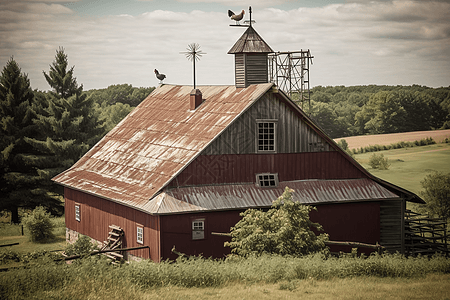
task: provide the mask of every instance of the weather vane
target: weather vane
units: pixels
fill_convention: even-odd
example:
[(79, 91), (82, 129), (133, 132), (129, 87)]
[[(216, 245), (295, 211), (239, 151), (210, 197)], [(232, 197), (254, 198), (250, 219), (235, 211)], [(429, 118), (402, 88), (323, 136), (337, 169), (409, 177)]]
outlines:
[(189, 51), (184, 52), (180, 52), (181, 54), (185, 54), (185, 55), (187, 59), (192, 61), (193, 63), (193, 70), (194, 86), (194, 90), (196, 87), (196, 78), (195, 73), (196, 75), (195, 66), (195, 62), (199, 60), (202, 55), (206, 54), (200, 49), (200, 45), (196, 43), (192, 43), (188, 45), (189, 46), (185, 49)]
[(238, 22), (241, 21), (243, 19), (245, 12), (243, 9), (240, 14), (235, 14), (233, 11), (229, 10), (228, 11), (228, 16), (229, 16), (231, 20), (235, 20), (236, 22), (236, 24), (231, 24), (228, 26), (235, 26), (252, 27), (252, 24), (257, 22), (253, 20), (252, 19), (252, 9), (250, 5), (249, 7), (249, 14), (250, 20), (246, 20), (243, 22), (247, 24), (246, 25), (242, 25)]

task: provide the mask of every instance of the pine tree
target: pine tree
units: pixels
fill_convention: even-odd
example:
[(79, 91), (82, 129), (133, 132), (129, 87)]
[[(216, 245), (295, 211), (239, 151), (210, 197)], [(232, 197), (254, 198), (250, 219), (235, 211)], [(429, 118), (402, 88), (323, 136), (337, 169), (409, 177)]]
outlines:
[(19, 208), (33, 208), (39, 205), (50, 206), (52, 211), (62, 212), (62, 206), (59, 200), (49, 196), (43, 187), (50, 182), (49, 175), (45, 168), (46, 162), (42, 160), (41, 151), (28, 142), (41, 134), (33, 121), (36, 116), (35, 112), (37, 108), (27, 75), (21, 73), (21, 69), (12, 57), (4, 68), (0, 80), (0, 110), (1, 114), (0, 141), (0, 211), (10, 211), (12, 223), (19, 223)]
[(83, 85), (78, 86), (76, 79), (73, 75), (74, 67), (68, 68), (68, 59), (63, 48), (59, 48), (56, 52), (55, 60), (50, 67), (49, 74), (43, 73), (52, 90), (46, 97), (46, 104), (42, 106), (42, 110), (38, 113), (38, 119), (36, 123), (46, 135), (46, 139), (33, 141), (36, 145), (40, 144), (49, 148), (56, 157), (56, 159), (59, 163), (59, 172), (69, 167), (85, 153), (91, 147), (96, 143), (104, 132), (104, 121), (100, 119), (100, 111), (96, 109), (93, 99), (87, 97), (83, 90)]

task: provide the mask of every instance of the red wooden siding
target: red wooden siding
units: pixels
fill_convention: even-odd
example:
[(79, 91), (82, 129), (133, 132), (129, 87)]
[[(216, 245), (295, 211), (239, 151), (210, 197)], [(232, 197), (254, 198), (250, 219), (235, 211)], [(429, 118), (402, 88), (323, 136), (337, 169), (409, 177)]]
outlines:
[[(170, 251), (175, 246), (177, 251), (190, 255), (198, 255), (202, 254), (205, 257), (210, 257), (219, 258), (230, 253), (230, 248), (222, 246), (224, 242), (231, 238), (211, 235), (211, 232), (230, 232), (230, 228), (236, 224), (241, 218), (238, 214), (242, 211), (225, 211), (223, 212), (215, 212), (192, 214), (169, 215), (161, 216), (161, 237), (162, 247), (161, 251), (163, 259), (176, 259), (178, 256)], [(380, 202), (359, 203), (343, 203), (320, 205), (316, 206), (318, 210), (311, 212), (310, 217), (313, 222), (317, 222), (323, 226), (325, 233), (329, 234), (330, 240), (337, 241), (349, 241), (373, 244), (380, 241)], [(191, 220), (196, 218), (205, 218), (205, 240), (192, 240)], [(333, 246), (329, 248), (334, 252), (343, 251), (350, 252), (352, 247), (340, 246)], [(359, 251), (369, 253), (373, 252), (373, 250), (360, 248)]]
[(201, 155), (194, 161), (169, 184), (173, 187), (180, 186), (207, 184), (238, 183), (242, 183), (255, 182), (255, 174), (267, 172), (274, 173), (278, 173), (279, 181), (287, 181), (309, 179), (344, 179), (367, 178), (367, 175), (353, 165), (337, 151), (328, 151), (330, 152), (300, 153), (256, 154), (226, 155)]
[[(330, 241), (345, 241), (358, 242), (372, 244), (380, 243), (380, 202), (352, 202), (354, 203), (326, 204), (316, 206), (317, 211), (311, 211), (310, 216), (311, 220), (322, 225), (325, 233), (329, 234)], [(339, 251), (350, 252), (352, 247), (348, 246), (332, 246), (330, 250), (335, 252)], [(374, 250), (360, 248), (358, 251), (370, 254)]]
[[(123, 247), (130, 247), (143, 246), (136, 241), (137, 235), (136, 224), (144, 225), (144, 245), (150, 246), (150, 255), (148, 249), (136, 250), (130, 252), (131, 254), (145, 258), (150, 258), (155, 261), (159, 261), (160, 256), (159, 245), (159, 216), (153, 216), (119, 204), (75, 190), (69, 188), (65, 188), (65, 215), (66, 227), (87, 236), (99, 241), (105, 241), (108, 235), (109, 230), (108, 226), (113, 224), (121, 227), (124, 231), (124, 243)], [(81, 222), (75, 221), (75, 203), (80, 204), (81, 212)]]
[[(177, 251), (190, 255), (200, 255), (207, 257), (221, 258), (230, 253), (230, 248), (224, 248), (224, 242), (230, 239), (227, 237), (211, 235), (211, 232), (218, 232), (225, 233), (230, 232), (230, 228), (236, 224), (241, 218), (239, 215), (240, 211), (224, 211), (220, 212), (214, 212), (190, 214), (168, 215), (160, 216), (161, 220), (161, 252), (163, 259), (176, 259), (177, 255), (170, 250), (175, 246)], [(198, 218), (205, 218), (205, 239), (199, 240), (192, 240), (192, 229), (191, 224), (192, 220)]]

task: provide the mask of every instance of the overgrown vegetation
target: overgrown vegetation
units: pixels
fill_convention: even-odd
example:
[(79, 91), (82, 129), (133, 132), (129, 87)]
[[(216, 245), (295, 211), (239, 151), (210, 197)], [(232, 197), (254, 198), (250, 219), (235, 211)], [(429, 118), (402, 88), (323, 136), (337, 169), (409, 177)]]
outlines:
[(91, 241), (89, 237), (84, 235), (80, 235), (75, 243), (71, 244), (68, 244), (65, 250), (65, 254), (69, 256), (76, 255), (87, 255), (93, 251), (98, 249)]
[(387, 158), (384, 157), (384, 154), (377, 154), (375, 153), (371, 155), (369, 159), (369, 165), (374, 169), (386, 170), (388, 169), (390, 165)]
[(433, 173), (426, 175), (424, 179), (421, 183), (423, 190), (420, 195), (422, 196), (426, 202), (427, 209), (431, 214), (443, 219), (450, 220), (450, 173), (433, 172)]
[[(387, 150), (397, 149), (413, 147), (431, 145), (436, 144), (436, 143), (433, 138), (426, 138), (418, 141), (410, 142), (404, 141), (396, 143), (393, 143), (389, 145), (371, 145), (357, 149), (352, 149), (353, 154), (358, 154), (370, 152), (384, 151)], [(346, 141), (344, 140), (340, 140), (339, 142)]]
[(292, 199), (293, 190), (286, 187), (284, 192), (278, 199), (273, 202), (272, 206), (269, 210), (265, 211), (258, 209), (249, 209), (239, 215), (243, 217), (235, 226), (231, 228), (231, 242), (225, 242), (225, 246), (231, 247), (231, 253), (246, 257), (252, 255), (273, 254), (299, 256), (313, 253), (321, 251), (325, 249), (325, 242), (329, 237), (325, 234), (316, 235), (312, 228), (322, 231), (322, 226), (309, 220), (309, 215), (310, 211), (315, 208), (309, 205), (304, 205), (298, 202), (294, 202)]
[(28, 229), (30, 236), (31, 241), (36, 242), (44, 242), (54, 238), (53, 232), (55, 225), (52, 221), (51, 214), (47, 212), (45, 208), (41, 206), (37, 207), (31, 212), (27, 214), (22, 218), (22, 222), (24, 226)]
[[(294, 257), (273, 255), (251, 256), (244, 258), (233, 256), (227, 259), (217, 260), (195, 257), (181, 257), (174, 262), (166, 261), (159, 263), (148, 261), (135, 262), (118, 266), (110, 265), (104, 256), (84, 258), (77, 264), (67, 264), (53, 261), (53, 254), (45, 253), (29, 261), (25, 268), (14, 269), (0, 273), (0, 289), (4, 299), (41, 299), (53, 295), (52, 299), (70, 298), (87, 299), (93, 291), (104, 291), (105, 295), (113, 294), (121, 295), (125, 293), (132, 298), (141, 292), (149, 289), (165, 287), (220, 287), (228, 284), (241, 283), (249, 284), (264, 283), (281, 283), (285, 289), (295, 288), (295, 280), (327, 280), (335, 278), (351, 278), (361, 276), (400, 278), (415, 278), (434, 273), (443, 274), (450, 272), (450, 260), (442, 256), (407, 258), (397, 254), (372, 255), (366, 258), (362, 257), (344, 256), (339, 258), (326, 256), (319, 254), (300, 257)], [(73, 285), (84, 287), (74, 294)], [(8, 259), (0, 256), (2, 262)]]

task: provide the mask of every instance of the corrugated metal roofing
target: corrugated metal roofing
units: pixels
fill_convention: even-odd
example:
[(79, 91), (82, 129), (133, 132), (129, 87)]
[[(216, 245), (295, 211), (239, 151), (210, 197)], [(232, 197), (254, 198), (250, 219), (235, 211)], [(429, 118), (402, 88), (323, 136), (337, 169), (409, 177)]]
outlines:
[(153, 199), (141, 209), (153, 214), (167, 214), (191, 212), (238, 209), (242, 209), (262, 207), (268, 207), (283, 193), (286, 186), (294, 190), (293, 196), (293, 200), (305, 204), (315, 205), (318, 204), (343, 202), (384, 200), (393, 199), (398, 199), (399, 197), (374, 181), (367, 179), (351, 179), (347, 180), (304, 180), (298, 181), (280, 182), (279, 187), (270, 189), (257, 187), (253, 184), (240, 184), (213, 186), (191, 187), (175, 188), (166, 190)]
[(271, 48), (259, 35), (253, 28), (254, 27), (249, 27), (240, 38), (228, 52), (228, 54), (245, 53), (272, 53), (274, 52)]
[(203, 95), (204, 102), (194, 111), (189, 110), (191, 86), (163, 85), (157, 88), (137, 107), (84, 156), (69, 169), (55, 177), (54, 181), (68, 187), (79, 190), (137, 208), (145, 207), (153, 196), (157, 193), (185, 167), (234, 120), (272, 87), (272, 83), (250, 85), (246, 89), (233, 86), (198, 86)]

